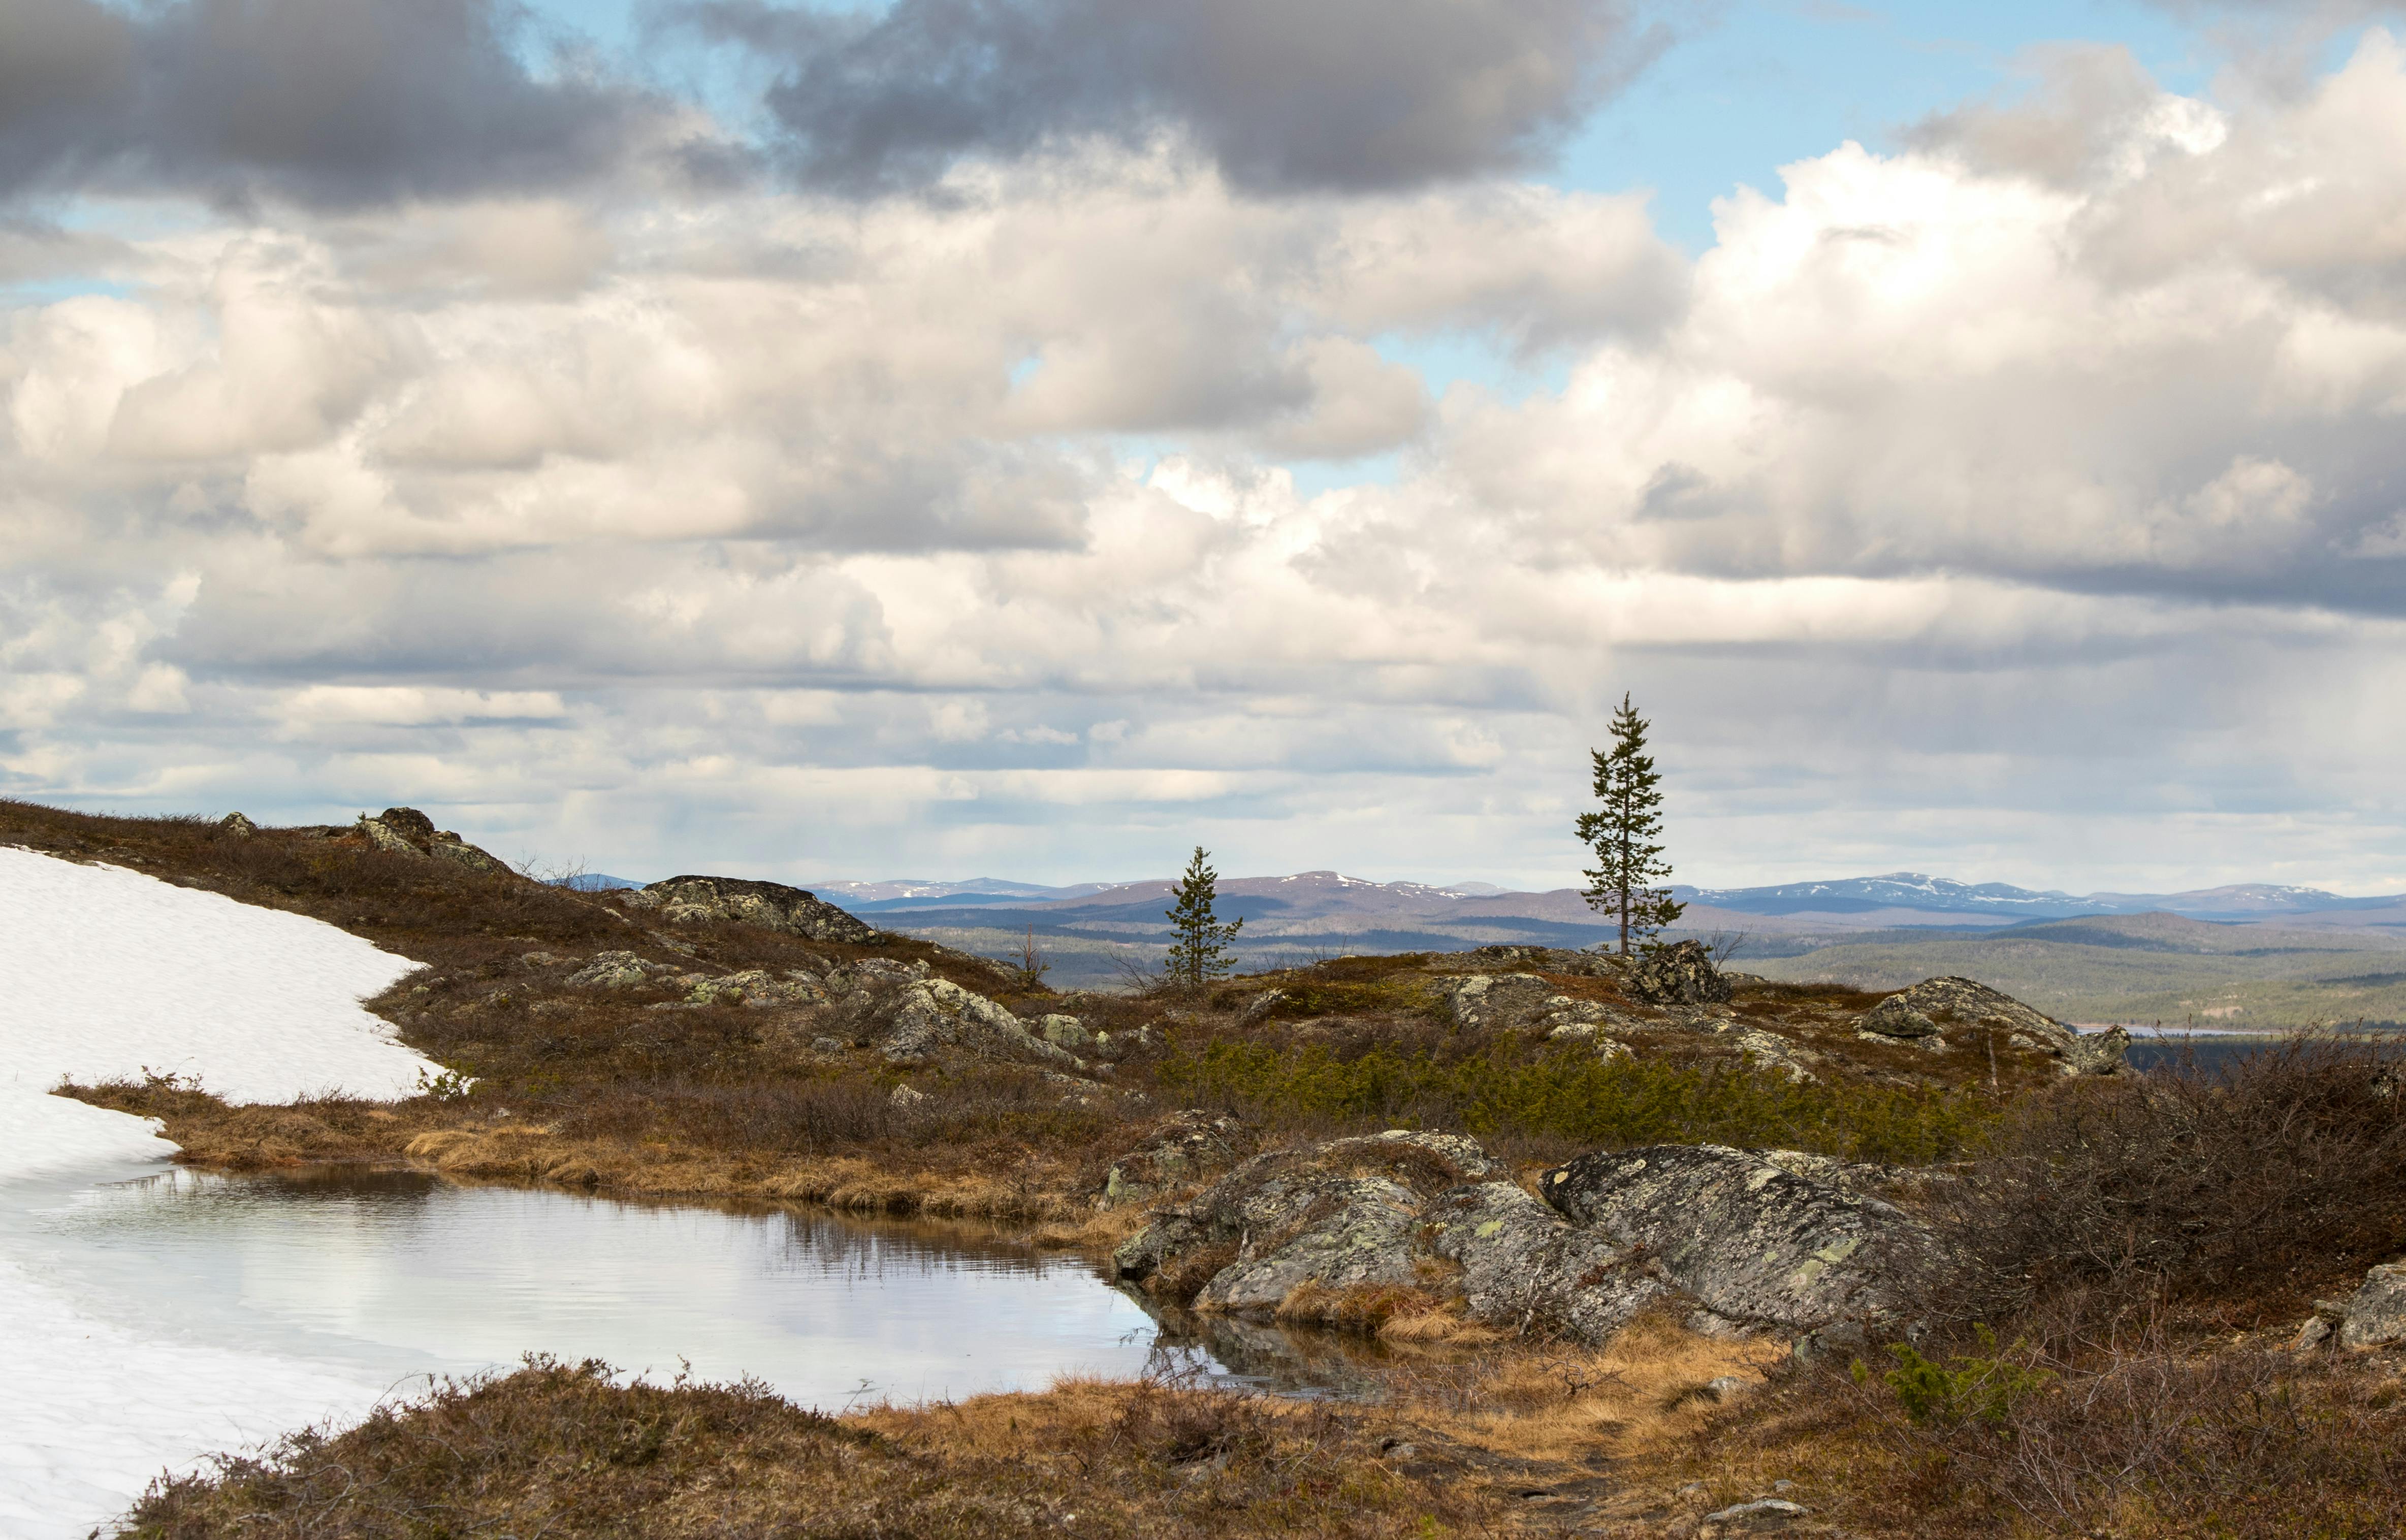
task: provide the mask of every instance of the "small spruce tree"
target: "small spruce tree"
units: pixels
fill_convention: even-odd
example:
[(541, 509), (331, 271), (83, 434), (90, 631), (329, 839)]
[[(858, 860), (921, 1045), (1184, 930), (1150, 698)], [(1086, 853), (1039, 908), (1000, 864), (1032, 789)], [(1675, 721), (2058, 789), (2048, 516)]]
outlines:
[(1226, 943), (1242, 927), (1242, 918), (1224, 923), (1214, 915), (1217, 872), (1207, 864), (1207, 853), (1197, 845), (1176, 890), (1174, 907), (1165, 912), (1172, 922), (1174, 940), (1167, 954), (1166, 971), (1172, 983), (1196, 989), (1234, 971), (1235, 956)]
[(1611, 723), (1611, 751), (1592, 750), (1593, 789), (1601, 809), (1578, 817), (1577, 837), (1595, 851), (1598, 866), (1582, 873), (1590, 882), (1583, 894), (1592, 908), (1618, 915), (1621, 954), (1628, 955), (1634, 940), (1643, 941), (1677, 920), (1685, 908), (1654, 883), (1672, 875), (1670, 864), (1663, 859), (1660, 775), (1646, 750), (1647, 722), (1636, 713), (1627, 694)]

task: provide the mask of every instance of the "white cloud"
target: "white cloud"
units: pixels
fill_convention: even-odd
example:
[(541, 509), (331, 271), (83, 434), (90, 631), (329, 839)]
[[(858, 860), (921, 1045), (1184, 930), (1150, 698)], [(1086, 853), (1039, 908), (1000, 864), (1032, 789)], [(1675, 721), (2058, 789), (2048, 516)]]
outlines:
[[(208, 797), (319, 812), (423, 799), (458, 827), (619, 866), (739, 861), (800, 876), (936, 870), (970, 850), (1034, 875), (1151, 870), (1206, 835), (1227, 870), (1337, 865), (1386, 874), (1564, 874), (1585, 746), (1623, 688), (1658, 714), (1683, 858), (1732, 881), (1814, 861), (1961, 867), (2074, 885), (2161, 859), (2209, 862), (2197, 880), (2270, 870), (2314, 819), (2353, 819), (2361, 850), (2316, 834), (2327, 881), (2372, 872), (2406, 806), (2367, 766), (2406, 746), (2355, 705), (2396, 682), (2406, 353), (2395, 277), (2406, 200), (2406, 54), (2374, 32), (2342, 69), (2295, 99), (2207, 103), (2172, 96), (2112, 61), (2055, 97), (1934, 130), (1900, 154), (1838, 145), (1719, 204), (1716, 245), (1690, 264), (1654, 236), (1641, 203), (1493, 181), (1408, 194), (1253, 200), (1167, 148), (956, 168), (938, 198), (836, 203), (755, 190), (646, 205), (483, 199), (332, 218), (285, 210), (131, 244), (142, 288), (8, 312), (0, 575), (0, 773), (15, 795)], [(1463, 383), (1434, 399), (1397, 338), (1562, 360), (1565, 385), (1514, 398)], [(1282, 461), (1394, 453), (1392, 477), (1318, 492)]]

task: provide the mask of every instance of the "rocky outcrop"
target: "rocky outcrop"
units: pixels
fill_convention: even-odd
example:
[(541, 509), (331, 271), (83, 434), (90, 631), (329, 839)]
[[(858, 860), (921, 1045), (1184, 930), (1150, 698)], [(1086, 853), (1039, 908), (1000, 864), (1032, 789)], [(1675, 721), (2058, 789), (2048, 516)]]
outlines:
[(1300, 1288), (1408, 1284), (1453, 1292), (1469, 1319), (1511, 1330), (1545, 1329), (1600, 1343), (1650, 1307), (1675, 1308), (1701, 1331), (1802, 1334), (1847, 1323), (1891, 1326), (1908, 1316), (1907, 1301), (1939, 1258), (1928, 1230), (1859, 1186), (1803, 1174), (1816, 1158), (1789, 1152), (1789, 1163), (1727, 1148), (1670, 1146), (1584, 1157), (1540, 1179), (1543, 1200), (1520, 1188), (1472, 1139), (1398, 1131), (1254, 1156), (1192, 1201), (1162, 1211), (1114, 1256), (1120, 1275), (1209, 1310), (1270, 1314)]
[(733, 1005), (755, 1009), (821, 1003), (828, 999), (828, 992), (818, 979), (805, 970), (790, 970), (782, 978), (762, 969), (750, 969), (718, 976), (689, 976), (686, 983), (688, 1003), (699, 1005)]
[(1530, 945), (1493, 944), (1471, 949), (1461, 955), (1491, 968), (1609, 979), (1619, 979), (1628, 963), (1613, 954)]
[(878, 937), (874, 927), (806, 891), (773, 883), (721, 877), (686, 875), (654, 883), (639, 890), (622, 890), (612, 897), (631, 908), (652, 910), (669, 923), (740, 922), (827, 942), (869, 942)]
[(1168, 1190), (1192, 1184), (1224, 1171), (1251, 1151), (1255, 1141), (1250, 1130), (1235, 1119), (1197, 1109), (1182, 1109), (1168, 1116), (1109, 1168), (1097, 1206), (1106, 1208), (1153, 1201)]
[(486, 874), (509, 874), (508, 866), (481, 848), (463, 841), (456, 832), (437, 829), (430, 816), (411, 807), (393, 807), (374, 817), (361, 817), (355, 829), (374, 847), (386, 853), (412, 858), (428, 857), (448, 861)]
[(1708, 1146), (1659, 1146), (1592, 1154), (1545, 1173), (1537, 1184), (1548, 1204), (1577, 1224), (1591, 1226), (1623, 1245), (1643, 1246), (1662, 1279), (1694, 1297), (1716, 1317), (1744, 1326), (1803, 1333), (1841, 1321), (1902, 1318), (1915, 1282), (1938, 1265), (1938, 1253), (1928, 1230), (1892, 1205), (1798, 1173), (1755, 1152)]
[(638, 986), (660, 975), (676, 972), (670, 965), (655, 962), (629, 951), (607, 951), (595, 954), (579, 968), (567, 977), (566, 983), (581, 988), (621, 989)]
[(1652, 950), (1639, 957), (1627, 973), (1624, 989), (1632, 997), (1657, 1005), (1699, 1005), (1727, 1003), (1734, 994), (1731, 984), (1719, 971), (1705, 945), (1692, 940)]
[(247, 839), (258, 833), (258, 826), (242, 812), (237, 811), (228, 814), (219, 821), (219, 827), (228, 836), (238, 839)]
[(2008, 1045), (2047, 1053), (2066, 1075), (2115, 1074), (2122, 1067), (2128, 1038), (2118, 1027), (2090, 1037), (1996, 990), (1964, 978), (1949, 976), (1927, 980), (1880, 1001), (1858, 1022), (1859, 1030), (1869, 1038), (1910, 1041), (1939, 1051), (1946, 1046), (1945, 1032), (1960, 1028), (1976, 1028), (2003, 1035)]
[(1011, 1011), (991, 1000), (938, 977), (909, 983), (895, 996), (879, 1045), (887, 1062), (899, 1066), (918, 1065), (948, 1049), (980, 1058), (1052, 1065), (1068, 1070), (1086, 1067), (1076, 1056), (1034, 1034)]

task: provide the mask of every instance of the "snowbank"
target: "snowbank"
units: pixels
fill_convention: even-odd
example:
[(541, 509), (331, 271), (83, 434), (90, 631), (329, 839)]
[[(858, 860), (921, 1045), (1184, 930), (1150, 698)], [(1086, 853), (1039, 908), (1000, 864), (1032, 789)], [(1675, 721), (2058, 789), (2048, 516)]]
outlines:
[[(277, 1101), (333, 1089), (380, 1098), (406, 1095), (438, 1067), (402, 1046), (359, 1004), (416, 966), (322, 923), (175, 886), (127, 869), (83, 866), (18, 849), (0, 849), (0, 1202), (30, 1203), (35, 1177), (110, 1179), (172, 1152), (152, 1123), (47, 1094), (64, 1076), (84, 1081), (152, 1072), (187, 1074), (231, 1101)], [(124, 1508), (159, 1470), (331, 1417), (356, 1417), (383, 1389), (327, 1367), (176, 1340), (172, 1298), (163, 1298), (156, 1335), (83, 1316), (68, 1297), (7, 1259), (0, 1259), (0, 1320), (7, 1322), (7, 1393), (0, 1395), (0, 1533), (15, 1537), (81, 1536)]]
[(323, 923), (178, 887), (127, 869), (84, 866), (17, 849), (0, 849), (0, 1179), (167, 1151), (134, 1120), (46, 1095), (63, 1076), (87, 1081), (152, 1072), (188, 1074), (230, 1101), (279, 1101), (333, 1088), (380, 1099), (406, 1095), (434, 1066), (393, 1040), (389, 1027), (359, 1006), (415, 966)]

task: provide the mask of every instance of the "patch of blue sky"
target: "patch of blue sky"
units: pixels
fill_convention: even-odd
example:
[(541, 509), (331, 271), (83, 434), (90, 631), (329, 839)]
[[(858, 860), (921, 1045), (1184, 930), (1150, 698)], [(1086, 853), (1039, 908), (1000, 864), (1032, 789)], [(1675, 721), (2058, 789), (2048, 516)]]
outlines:
[(1776, 195), (1778, 166), (1827, 152), (1850, 138), (1876, 151), (1895, 148), (1898, 131), (1967, 101), (2017, 94), (2025, 85), (2028, 50), (2048, 42), (2122, 45), (2169, 90), (2202, 91), (2217, 63), (2201, 30), (2163, 8), (2128, 0), (2020, 0), (2015, 5), (1967, 5), (1959, 0), (1900, 0), (1890, 4), (1849, 5), (1829, 0), (1734, 0), (1677, 23), (1678, 38), (1621, 94), (1594, 115), (1571, 143), (1549, 181), (1593, 191), (1653, 189), (1657, 228), (1693, 253), (1713, 245), (1711, 203), (1745, 184)]
[(0, 309), (29, 308), (47, 305), (79, 297), (97, 295), (120, 299), (137, 293), (139, 286), (123, 281), (78, 276), (63, 276), (0, 283)]

